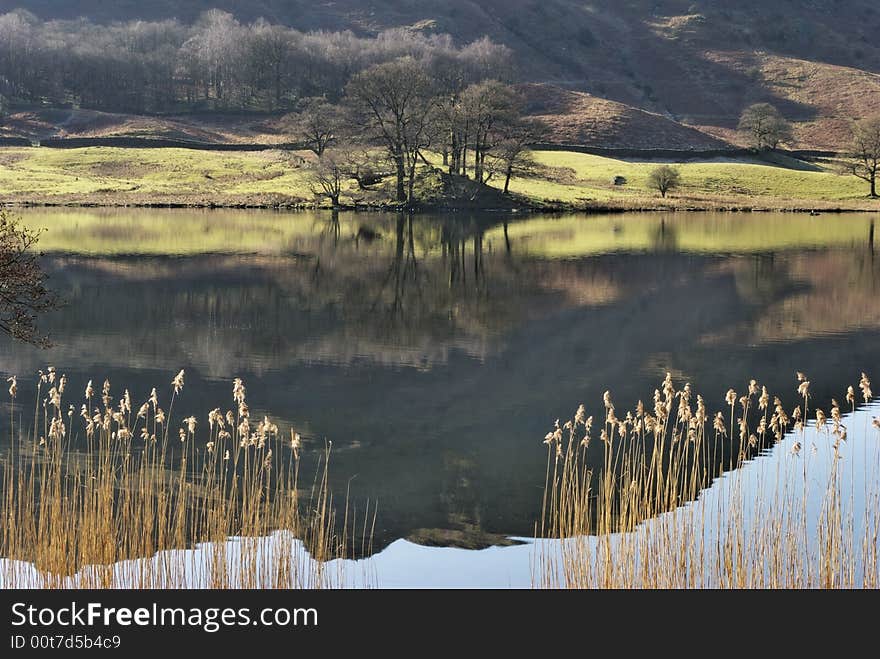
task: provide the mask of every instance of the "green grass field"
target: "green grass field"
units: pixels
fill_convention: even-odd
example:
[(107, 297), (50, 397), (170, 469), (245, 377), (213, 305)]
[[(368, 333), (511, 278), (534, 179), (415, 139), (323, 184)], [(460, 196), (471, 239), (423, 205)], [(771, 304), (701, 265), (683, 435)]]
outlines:
[[(255, 152), (216, 152), (181, 149), (130, 149), (96, 147), (66, 150), (42, 148), (0, 148), (0, 202), (117, 205), (141, 205), (175, 203), (198, 205), (247, 205), (308, 204), (315, 201), (302, 155), (277, 151)], [(740, 161), (687, 162), (679, 165), (683, 185), (665, 200), (647, 186), (648, 173), (660, 163), (626, 161), (573, 152), (539, 151), (534, 153), (535, 172), (512, 180), (511, 190), (538, 205), (568, 204), (577, 207), (664, 208), (676, 207), (721, 208), (845, 208), (880, 211), (880, 202), (868, 199), (866, 185), (861, 180), (835, 173), (830, 165), (809, 165), (793, 162), (786, 166)], [(365, 194), (351, 182), (343, 200), (350, 203), (355, 196), (373, 203), (390, 201), (384, 188)], [(627, 178), (626, 185), (613, 185), (615, 175)], [(496, 177), (489, 184), (499, 187), (503, 182)]]
[[(827, 166), (815, 166), (815, 171), (748, 162), (715, 161), (675, 164), (681, 172), (682, 187), (670, 195), (671, 199), (730, 198), (746, 198), (768, 201), (871, 202), (866, 199), (867, 187), (862, 181), (853, 177), (839, 175)], [(534, 159), (542, 176), (538, 178), (518, 178), (511, 183), (512, 190), (537, 200), (556, 199), (568, 202), (584, 201), (612, 202), (659, 196), (656, 191), (649, 189), (647, 181), (650, 172), (662, 162), (630, 162), (581, 153), (553, 151), (534, 152)], [(624, 176), (628, 182), (622, 186), (613, 185), (614, 176)]]

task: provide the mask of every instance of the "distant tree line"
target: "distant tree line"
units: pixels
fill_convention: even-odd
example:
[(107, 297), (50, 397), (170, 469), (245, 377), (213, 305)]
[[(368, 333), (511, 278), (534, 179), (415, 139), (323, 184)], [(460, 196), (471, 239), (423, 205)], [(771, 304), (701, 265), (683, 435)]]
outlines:
[(508, 49), (485, 38), (459, 46), (447, 35), (429, 35), (405, 29), (387, 30), (367, 39), (349, 32), (302, 32), (262, 20), (242, 25), (231, 14), (217, 10), (207, 11), (191, 26), (172, 20), (153, 22), (138, 21), (100, 25), (82, 19), (74, 21), (43, 21), (21, 9), (0, 16), (0, 97), (5, 99), (0, 105), (14, 102), (52, 106), (69, 105), (106, 111), (144, 113), (188, 110), (273, 111), (291, 108), (302, 98), (319, 96), (334, 101), (341, 97), (350, 79), (372, 66), (409, 56), (423, 67), (426, 74), (441, 80), (476, 82), (485, 78), (507, 79), (511, 57)]

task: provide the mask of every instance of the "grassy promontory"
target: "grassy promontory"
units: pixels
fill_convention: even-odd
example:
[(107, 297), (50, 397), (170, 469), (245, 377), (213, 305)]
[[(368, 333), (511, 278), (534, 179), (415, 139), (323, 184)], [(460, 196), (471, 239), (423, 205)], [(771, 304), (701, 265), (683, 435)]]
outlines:
[[(536, 151), (530, 173), (512, 178), (509, 197), (501, 195), (502, 177), (491, 178), (488, 189), (479, 190), (471, 181), (455, 180), (424, 167), (416, 188), (423, 207), (503, 208), (513, 206), (544, 210), (685, 210), (689, 209), (742, 210), (880, 210), (880, 200), (868, 199), (863, 181), (836, 174), (833, 162), (808, 163), (781, 158), (774, 162), (744, 159), (716, 159), (678, 163), (683, 185), (664, 200), (647, 186), (648, 173), (661, 162), (622, 160), (566, 151)], [(327, 203), (316, 199), (309, 184), (308, 153), (276, 150), (257, 152), (205, 151), (171, 148), (128, 149), (111, 147), (64, 149), (10, 147), (0, 149), (0, 203), (47, 205), (243, 207), (311, 207)], [(390, 178), (381, 183), (363, 189), (350, 180), (340, 202), (347, 207), (394, 207)], [(626, 182), (615, 186), (615, 177), (622, 177)]]

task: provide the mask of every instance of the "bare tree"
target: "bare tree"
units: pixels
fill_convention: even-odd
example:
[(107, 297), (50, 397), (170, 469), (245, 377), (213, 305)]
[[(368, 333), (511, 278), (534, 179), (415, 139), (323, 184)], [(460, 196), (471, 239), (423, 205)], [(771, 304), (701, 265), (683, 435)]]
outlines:
[(499, 131), (499, 138), (493, 150), (494, 157), (500, 164), (500, 168), (504, 178), (503, 194), (508, 194), (510, 181), (513, 175), (525, 173), (529, 171), (532, 160), (530, 147), (543, 138), (547, 131), (547, 125), (540, 121), (530, 118), (519, 118), (502, 127)]
[(678, 169), (668, 165), (663, 165), (654, 169), (649, 173), (648, 180), (649, 187), (658, 190), (664, 199), (668, 192), (680, 186), (680, 173)]
[(38, 314), (53, 308), (58, 304), (57, 296), (45, 286), (46, 275), (38, 261), (38, 254), (33, 252), (38, 240), (38, 233), (30, 230), (8, 215), (5, 210), (0, 209), (0, 330), (18, 340), (38, 345), (48, 345), (48, 339), (38, 332), (36, 324)]
[(878, 195), (877, 190), (877, 177), (880, 170), (880, 115), (876, 115), (854, 124), (852, 130), (852, 140), (849, 151), (843, 161), (844, 171), (869, 183), (870, 187), (870, 196), (875, 199)]
[(516, 99), (512, 88), (497, 81), (486, 81), (469, 86), (462, 92), (462, 101), (463, 112), (469, 127), (468, 134), (474, 158), (474, 179), (479, 183), (484, 183), (484, 166), (486, 157), (493, 145), (493, 139), (496, 135), (496, 129), (499, 125), (512, 122), (516, 114)]
[(326, 99), (318, 97), (304, 99), (299, 113), (293, 121), (295, 133), (304, 145), (320, 157), (328, 147), (334, 143), (344, 122), (343, 116), (338, 106), (329, 103)]
[(780, 143), (792, 141), (792, 130), (790, 124), (775, 107), (767, 103), (758, 103), (750, 106), (743, 111), (738, 124), (738, 130), (746, 136), (752, 148), (758, 151), (772, 150), (777, 148)]
[(347, 151), (340, 149), (326, 149), (312, 166), (309, 173), (309, 184), (312, 191), (316, 196), (325, 196), (330, 199), (334, 207), (339, 206), (339, 200), (347, 182), (351, 177), (351, 167)]
[(416, 167), (424, 149), (430, 146), (435, 128), (432, 115), (435, 108), (431, 80), (421, 65), (409, 56), (374, 66), (355, 76), (346, 88), (347, 95), (354, 107), (364, 118), (371, 136), (383, 144), (395, 165), (396, 181), (396, 198), (399, 203), (412, 202)]

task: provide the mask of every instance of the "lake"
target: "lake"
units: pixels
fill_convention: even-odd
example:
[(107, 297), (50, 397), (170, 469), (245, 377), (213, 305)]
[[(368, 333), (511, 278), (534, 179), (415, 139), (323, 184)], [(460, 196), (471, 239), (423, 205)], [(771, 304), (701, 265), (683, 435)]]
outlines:
[(33, 401), (33, 374), (51, 364), (67, 375), (75, 403), (87, 382), (109, 379), (116, 393), (127, 387), (136, 401), (146, 400), (152, 386), (167, 392), (174, 373), (186, 368), (186, 387), (174, 410), (176, 419), (232, 406), (232, 378), (244, 379), (253, 415), (267, 414), (282, 428), (293, 426), (304, 436), (306, 454), (316, 455), (331, 441), (333, 490), (379, 506), (372, 551), (399, 551), (400, 545), (455, 548), (455, 560), (476, 569), (486, 552), (468, 552), (535, 536), (547, 464), (543, 438), (557, 418), (570, 418), (579, 402), (598, 413), (607, 389), (623, 410), (649, 400), (666, 373), (704, 395), (711, 410), (724, 409), (724, 393), (731, 387), (741, 392), (753, 377), (792, 408), (797, 401), (795, 371), (810, 375), (814, 402), (826, 407), (880, 363), (880, 264), (873, 241), (875, 216), (724, 213), (581, 215), (404, 215), (368, 213), (98, 209), (28, 209), (20, 212), (27, 225), (47, 229), (41, 240), (43, 263), (66, 306), (42, 319), (54, 345), (45, 351), (0, 339), (0, 375), (19, 375), (19, 400)]

